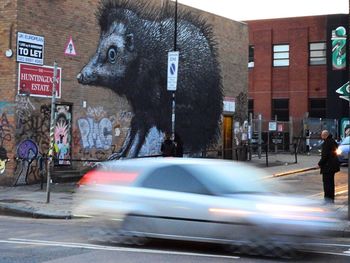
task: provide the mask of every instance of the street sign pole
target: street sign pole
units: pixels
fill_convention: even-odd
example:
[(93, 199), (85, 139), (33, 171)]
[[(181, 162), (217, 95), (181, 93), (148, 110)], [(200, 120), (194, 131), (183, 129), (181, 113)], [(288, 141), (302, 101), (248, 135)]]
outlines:
[[(175, 89), (172, 93), (172, 130), (171, 129), (172, 135), (172, 139), (174, 142), (175, 138), (175, 115), (176, 99), (175, 91), (176, 91)], [(177, 15), (178, 7), (178, 1), (176, 0), (175, 5), (175, 12), (174, 29), (174, 51), (177, 51), (177, 19), (178, 13)], [(176, 70), (177, 72), (177, 69)]]
[(57, 71), (57, 64), (58, 63), (54, 62), (54, 66), (53, 81), (52, 90), (51, 109), (50, 130), (50, 143), (47, 161), (47, 198), (46, 202), (49, 203), (50, 201), (50, 193), (51, 173), (51, 168), (53, 155), (54, 143), (54, 129), (55, 123), (54, 125), (54, 120), (56, 97), (56, 91)]

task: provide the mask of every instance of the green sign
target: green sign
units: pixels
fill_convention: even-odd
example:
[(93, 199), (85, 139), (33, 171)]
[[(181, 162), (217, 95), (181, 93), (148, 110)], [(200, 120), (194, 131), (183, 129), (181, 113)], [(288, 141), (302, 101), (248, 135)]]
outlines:
[(337, 92), (337, 93), (341, 95), (342, 96), (338, 96), (341, 98), (349, 101), (350, 94), (349, 85), (349, 81), (347, 82), (335, 91)]
[(343, 26), (339, 26), (339, 27), (332, 31), (332, 39), (331, 37), (332, 43), (332, 62), (333, 70), (341, 70), (346, 68), (346, 38), (347, 38), (346, 34), (346, 30)]

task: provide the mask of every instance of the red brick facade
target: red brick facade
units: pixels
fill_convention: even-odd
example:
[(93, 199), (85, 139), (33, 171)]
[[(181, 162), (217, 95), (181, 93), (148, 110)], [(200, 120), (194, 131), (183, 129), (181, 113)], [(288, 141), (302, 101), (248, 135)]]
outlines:
[[(327, 90), (327, 65), (317, 65), (309, 66), (309, 43), (326, 41), (326, 16), (315, 16), (311, 17), (289, 18), (265, 20), (248, 21), (249, 35), (249, 45), (254, 45), (254, 67), (249, 70), (249, 98), (254, 101), (254, 114), (261, 113), (265, 119), (275, 118), (272, 115), (271, 103), (272, 99), (289, 99), (289, 115), (298, 118), (303, 117), (308, 110), (308, 102), (309, 98), (326, 98)], [(285, 67), (272, 67), (273, 53), (272, 49), (274, 44), (289, 44), (289, 66)]]

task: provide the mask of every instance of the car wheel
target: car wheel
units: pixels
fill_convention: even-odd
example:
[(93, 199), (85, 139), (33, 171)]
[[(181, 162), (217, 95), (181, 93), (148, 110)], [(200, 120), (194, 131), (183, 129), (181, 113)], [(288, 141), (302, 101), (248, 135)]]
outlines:
[(144, 231), (140, 231), (143, 227), (142, 223), (139, 218), (136, 217), (131, 215), (129, 215), (125, 217), (121, 226), (117, 231), (115, 242), (126, 245), (144, 245), (147, 241), (147, 239), (145, 235), (144, 236)]

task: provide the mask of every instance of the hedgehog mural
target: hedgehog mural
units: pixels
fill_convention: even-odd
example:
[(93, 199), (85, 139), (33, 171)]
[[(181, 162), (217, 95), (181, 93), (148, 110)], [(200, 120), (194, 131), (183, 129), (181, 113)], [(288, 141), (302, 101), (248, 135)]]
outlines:
[[(167, 91), (167, 52), (173, 51), (174, 35), (174, 8), (168, 4), (158, 9), (152, 6), (129, 0), (101, 1), (97, 16), (101, 30), (99, 44), (94, 55), (77, 76), (79, 83), (86, 85), (104, 86), (111, 89), (121, 96), (125, 96), (133, 110), (134, 115), (132, 119), (129, 133), (123, 146), (113, 158), (126, 157), (134, 157), (147, 154), (146, 142), (153, 141), (149, 137), (156, 136), (158, 141), (162, 141), (162, 134), (171, 129), (171, 92)], [(183, 141), (184, 151), (194, 153), (207, 148), (217, 139), (219, 128), (219, 121), (222, 110), (222, 86), (215, 40), (210, 26), (201, 18), (183, 10), (179, 9), (178, 13), (177, 36), (177, 46), (180, 53), (179, 61), (178, 82), (176, 94), (176, 132)]]

